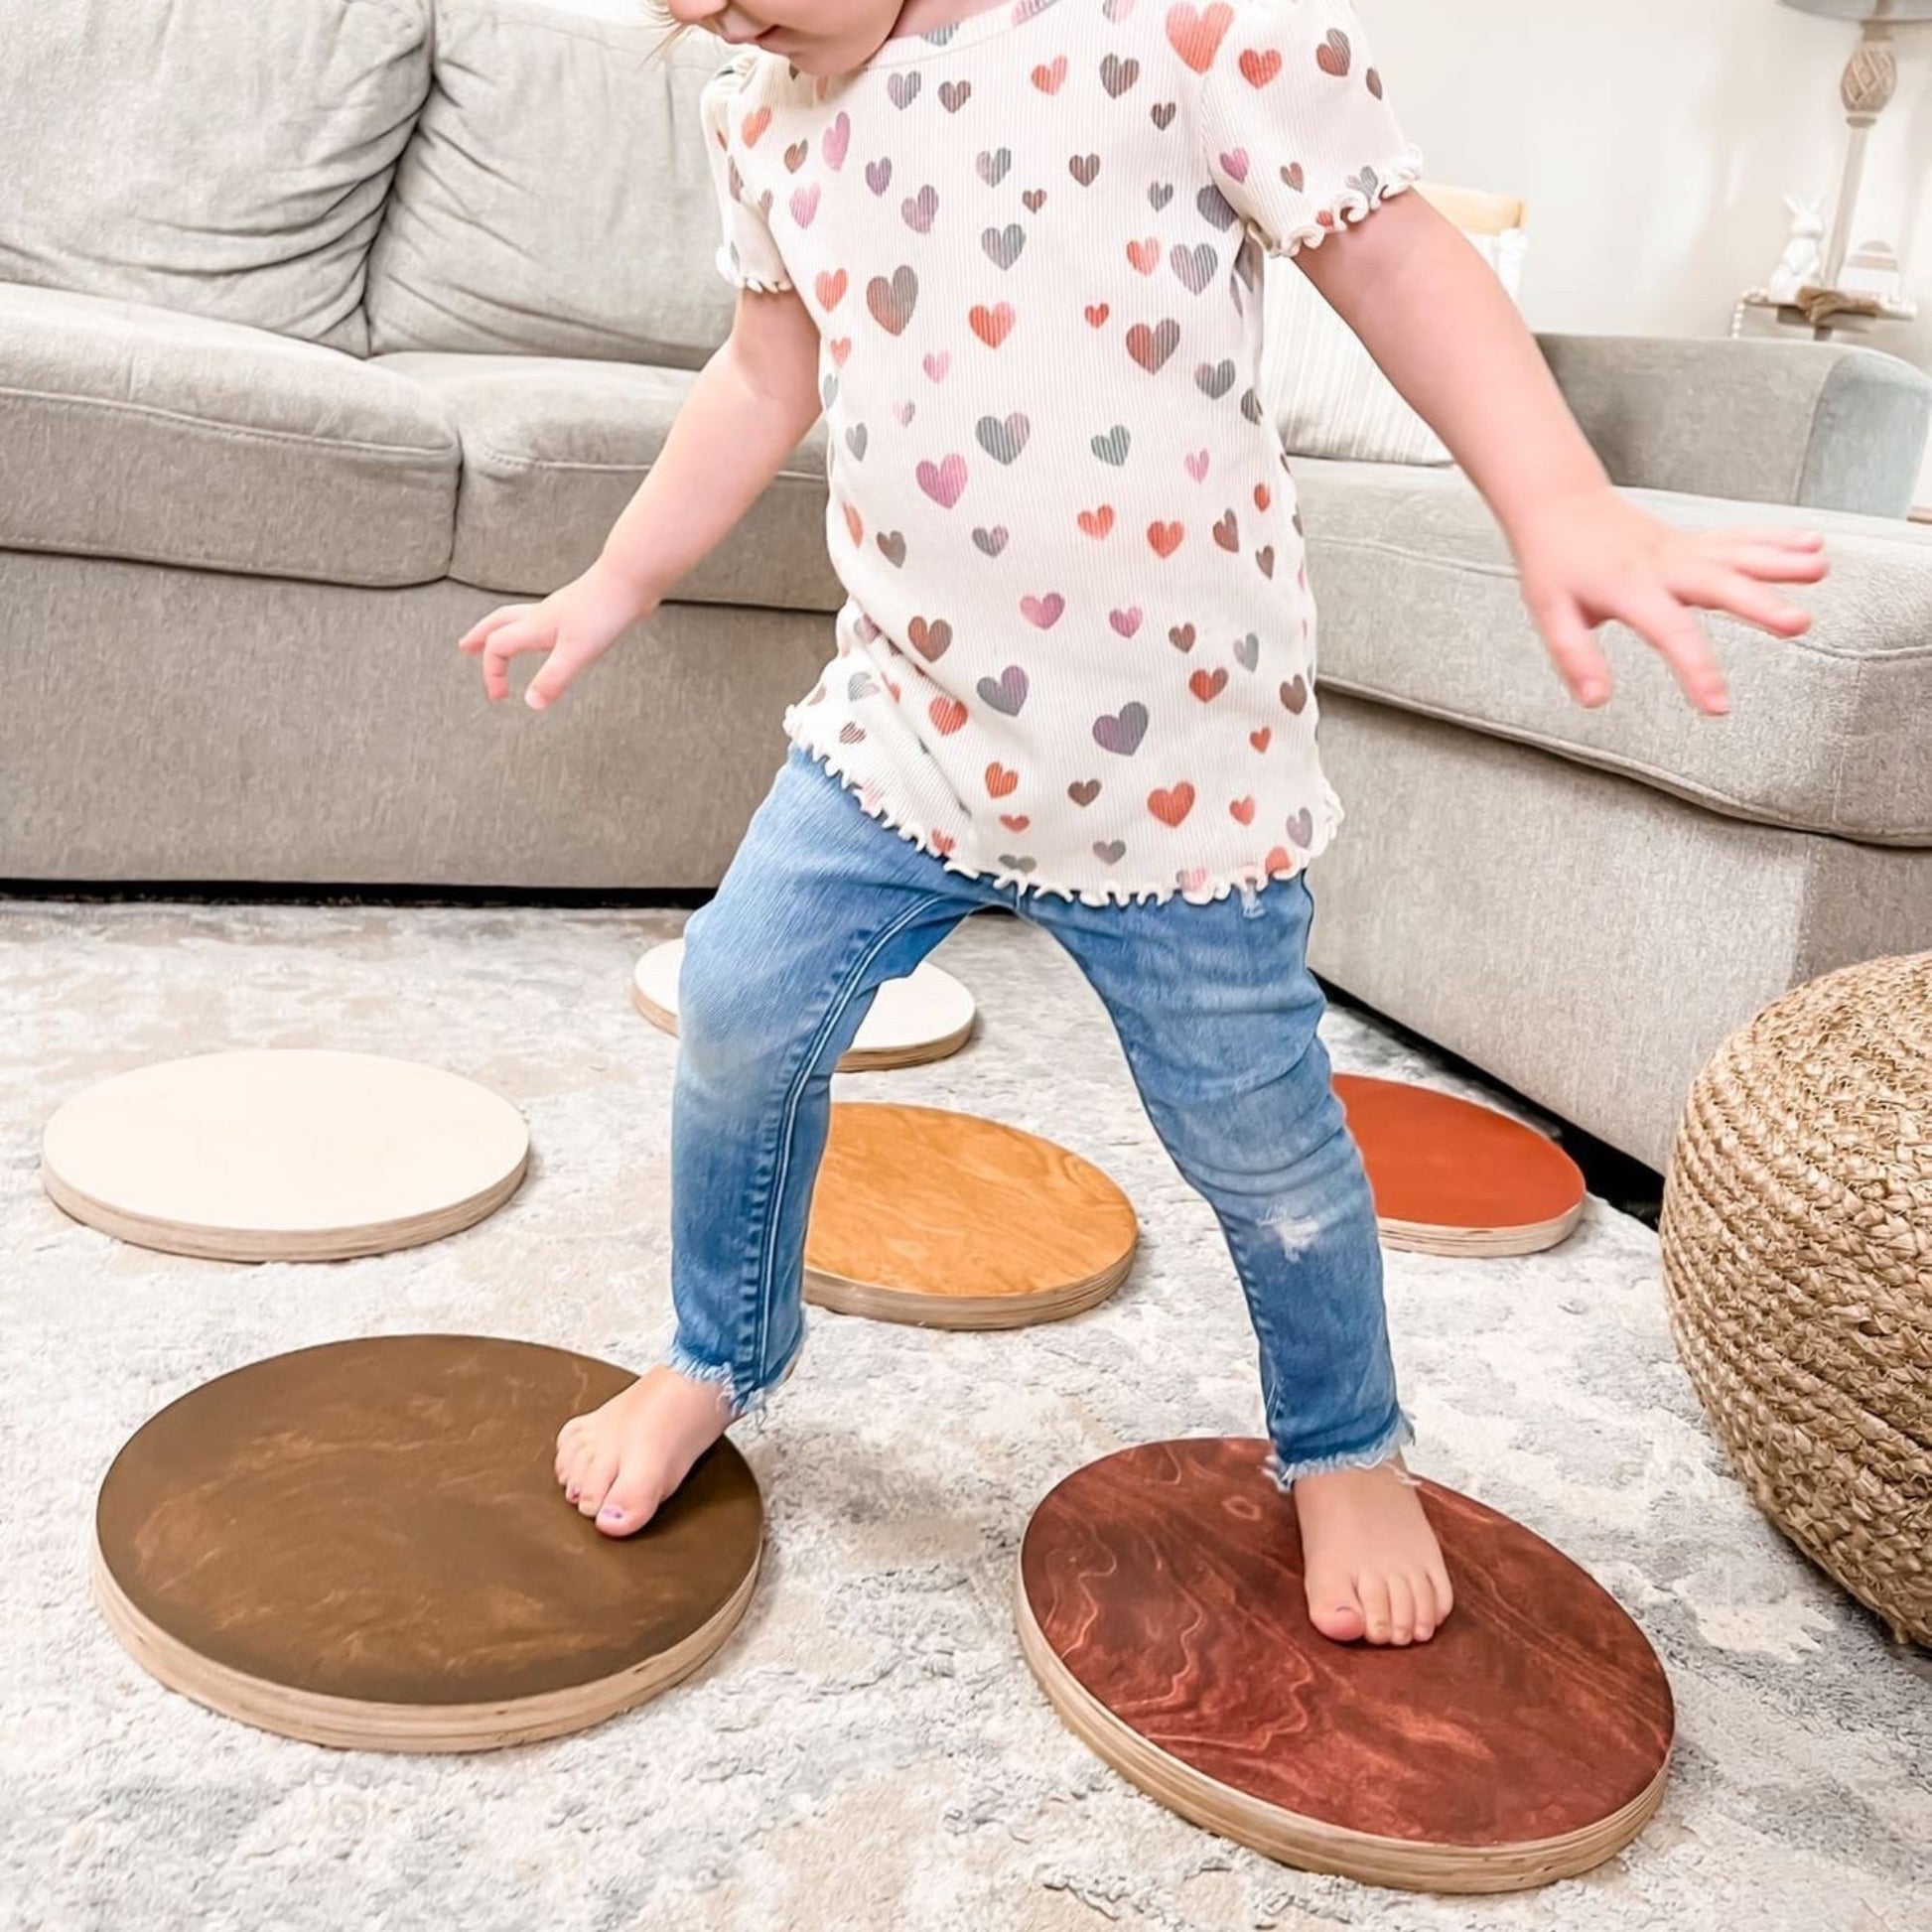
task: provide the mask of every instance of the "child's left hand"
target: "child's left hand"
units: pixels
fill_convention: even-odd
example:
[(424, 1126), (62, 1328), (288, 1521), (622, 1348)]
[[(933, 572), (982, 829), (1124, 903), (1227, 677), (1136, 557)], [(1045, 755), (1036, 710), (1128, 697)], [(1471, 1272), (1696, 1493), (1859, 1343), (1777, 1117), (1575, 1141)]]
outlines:
[(1763, 585), (1819, 581), (1828, 571), (1821, 533), (1769, 525), (1690, 532), (1656, 519), (1607, 486), (1558, 495), (1518, 520), (1508, 535), (1519, 567), (1523, 598), (1568, 688), (1585, 706), (1600, 706), (1610, 694), (1609, 668), (1592, 633), (1596, 625), (1613, 618), (1627, 624), (1665, 656), (1691, 703), (1709, 715), (1728, 710), (1726, 688), (1702, 625), (1690, 615), (1692, 607), (1725, 612), (1777, 636), (1796, 637), (1810, 625), (1811, 615)]

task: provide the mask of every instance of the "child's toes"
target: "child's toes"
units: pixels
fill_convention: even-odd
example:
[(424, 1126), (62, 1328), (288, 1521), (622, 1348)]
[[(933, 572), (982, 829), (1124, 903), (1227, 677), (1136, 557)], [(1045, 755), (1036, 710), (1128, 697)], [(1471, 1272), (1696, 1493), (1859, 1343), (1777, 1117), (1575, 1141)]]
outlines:
[(1319, 1632), (1331, 1640), (1339, 1642), (1353, 1642), (1361, 1640), (1366, 1634), (1366, 1619), (1359, 1603), (1350, 1599), (1311, 1609), (1311, 1619)]
[(1391, 1610), (1387, 1579), (1380, 1576), (1369, 1575), (1357, 1579), (1357, 1595), (1361, 1604), (1366, 1640), (1372, 1644), (1384, 1644), (1389, 1641), (1391, 1632)]
[(1407, 1577), (1397, 1575), (1389, 1579), (1387, 1584), (1390, 1605), (1389, 1643), (1398, 1647), (1410, 1645), (1415, 1637), (1416, 1617), (1414, 1592)]
[(1345, 1579), (1337, 1581), (1324, 1579), (1308, 1581), (1307, 1589), (1311, 1621), (1322, 1635), (1336, 1642), (1357, 1642), (1365, 1635), (1366, 1624), (1361, 1605), (1352, 1584)]
[(1434, 1634), (1439, 1619), (1436, 1609), (1436, 1599), (1433, 1581), (1426, 1572), (1413, 1579), (1413, 1588), (1415, 1603), (1415, 1640), (1420, 1643), (1429, 1641)]
[(623, 1475), (611, 1486), (597, 1515), (597, 1528), (609, 1536), (623, 1537), (633, 1534), (648, 1522), (662, 1499), (659, 1484), (645, 1477)]
[(561, 1429), (556, 1440), (555, 1469), (560, 1482), (567, 1482), (573, 1467), (588, 1454), (592, 1440), (583, 1418), (574, 1418)]
[(579, 1512), (588, 1517), (595, 1517), (604, 1504), (619, 1472), (618, 1458), (613, 1452), (592, 1449), (578, 1468), (573, 1485)]

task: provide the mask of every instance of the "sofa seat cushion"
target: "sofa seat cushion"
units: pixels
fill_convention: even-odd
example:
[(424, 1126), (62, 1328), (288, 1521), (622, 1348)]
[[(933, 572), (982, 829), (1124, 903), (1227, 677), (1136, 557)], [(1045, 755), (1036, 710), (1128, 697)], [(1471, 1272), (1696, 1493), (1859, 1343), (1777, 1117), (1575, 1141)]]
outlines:
[(441, 578), (448, 564), (458, 482), (460, 447), (433, 394), (345, 353), (236, 324), (219, 323), (138, 303), (0, 284), (0, 471), (16, 483), (0, 495), (0, 545), (370, 586), (404, 585)]
[(1569, 697), (1522, 603), (1514, 561), (1495, 518), (1459, 470), (1303, 459), (1293, 462), (1318, 615), (1316, 648), (1320, 683), (1623, 773), (1740, 819), (1888, 845), (1932, 845), (1932, 528), (1844, 513), (1631, 488), (1622, 493), (1661, 519), (1684, 529), (1779, 524), (1823, 533), (1831, 572), (1821, 584), (1791, 587), (1815, 621), (1801, 638), (1781, 640), (1723, 614), (1699, 613), (1730, 688), (1731, 713), (1716, 719), (1694, 711), (1662, 656), (1620, 622), (1598, 628), (1614, 686), (1608, 704), (1590, 711)]
[(365, 264), (394, 169), (430, 84), (431, 0), (13, 0), (0, 9), (0, 280), (166, 306), (364, 353), (368, 331), (361, 303)]
[[(463, 473), (450, 574), (474, 586), (517, 596), (545, 595), (588, 567), (656, 458), (695, 376), (688, 370), (611, 361), (404, 350), (371, 358), (370, 369), (410, 380), (453, 424), (463, 444)], [(827, 560), (825, 435), (822, 418), (732, 535), (675, 589), (676, 600), (831, 612), (844, 596)]]

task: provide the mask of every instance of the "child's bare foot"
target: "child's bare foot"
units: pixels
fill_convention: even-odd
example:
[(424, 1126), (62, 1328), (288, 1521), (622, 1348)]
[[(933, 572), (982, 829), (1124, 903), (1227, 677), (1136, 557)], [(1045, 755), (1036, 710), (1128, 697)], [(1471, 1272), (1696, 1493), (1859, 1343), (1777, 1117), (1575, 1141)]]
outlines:
[(1403, 1464), (1398, 1457), (1369, 1468), (1344, 1469), (1302, 1477), (1292, 1485), (1302, 1531), (1309, 1609), (1315, 1627), (1332, 1640), (1402, 1645), (1429, 1640), (1450, 1612), (1453, 1597), (1440, 1549), (1414, 1487), (1404, 1480)]
[(721, 1437), (731, 1417), (724, 1391), (658, 1366), (590, 1415), (573, 1418), (559, 1433), (555, 1470), (567, 1498), (605, 1534), (621, 1538), (640, 1530), (684, 1480), (698, 1457)]

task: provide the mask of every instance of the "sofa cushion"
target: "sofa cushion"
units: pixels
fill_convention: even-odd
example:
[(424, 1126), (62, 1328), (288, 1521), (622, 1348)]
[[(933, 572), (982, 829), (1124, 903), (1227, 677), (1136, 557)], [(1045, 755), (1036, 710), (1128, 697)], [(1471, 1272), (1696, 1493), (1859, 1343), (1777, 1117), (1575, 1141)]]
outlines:
[(729, 332), (734, 295), (712, 265), (717, 220), (697, 97), (723, 53), (709, 34), (693, 34), (653, 61), (657, 37), (641, 23), (583, 17), (524, 0), (437, 0), (434, 86), (402, 166), (371, 260), (367, 299), (372, 348), (519, 352), (696, 366)]
[(1899, 846), (1932, 844), (1932, 528), (1843, 513), (1630, 488), (1625, 496), (1680, 528), (1780, 524), (1823, 532), (1832, 571), (1822, 584), (1792, 588), (1815, 621), (1800, 639), (1778, 639), (1724, 615), (1700, 613), (1731, 690), (1731, 713), (1715, 719), (1692, 710), (1662, 657), (1619, 622), (1598, 629), (1614, 682), (1610, 702), (1592, 711), (1569, 698), (1522, 603), (1513, 559), (1496, 521), (1460, 471), (1303, 459), (1294, 464), (1318, 614), (1315, 650), (1322, 684), (1611, 768), (1742, 819)]
[(1891, 518), (1904, 517), (1914, 498), (1932, 428), (1932, 376), (1895, 355), (1852, 342), (1809, 343), (1782, 337), (1739, 340), (1543, 333), (1538, 344), (1570, 409), (1614, 483), (1749, 502), (1776, 501)]
[(15, 483), (0, 493), (0, 545), (372, 586), (407, 585), (443, 576), (449, 555), (460, 452), (434, 398), (418, 386), (338, 351), (266, 332), (141, 304), (0, 284), (0, 471)]
[(429, 81), (427, 0), (169, 0), (164, 6), (119, 0), (0, 0), (0, 280), (157, 304), (363, 353), (362, 275), (390, 179)]
[[(546, 594), (589, 566), (656, 457), (693, 381), (693, 372), (626, 363), (411, 351), (373, 357), (370, 368), (412, 381), (452, 423), (463, 444), (463, 473), (450, 575), (482, 588), (522, 596)], [(837, 611), (844, 595), (827, 559), (825, 434), (822, 418), (733, 534), (675, 589), (679, 602), (717, 602), (824, 612)]]

